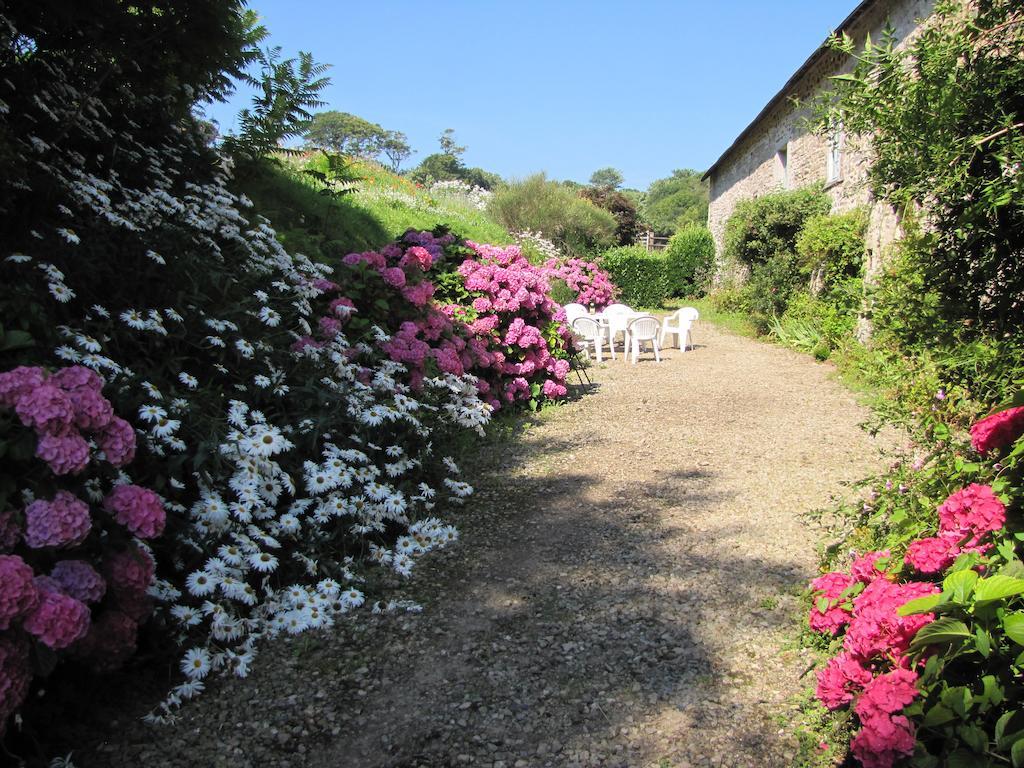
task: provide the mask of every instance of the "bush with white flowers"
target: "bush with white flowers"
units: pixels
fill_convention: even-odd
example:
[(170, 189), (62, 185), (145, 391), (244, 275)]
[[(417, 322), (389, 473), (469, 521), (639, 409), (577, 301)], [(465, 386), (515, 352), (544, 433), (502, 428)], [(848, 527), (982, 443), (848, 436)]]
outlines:
[[(150, 717), (162, 722), (214, 672), (248, 675), (263, 637), (327, 626), (374, 599), (368, 585), (387, 575), (408, 576), (418, 557), (455, 539), (458, 533), (437, 515), (473, 492), (441, 448), (466, 429), (481, 432), (493, 408), (480, 399), (477, 378), (444, 365), (422, 367), (412, 378), (385, 323), (344, 321), (374, 315), (374, 292), (336, 299), (338, 284), (359, 282), (348, 265), (338, 271), (283, 249), (270, 226), (233, 187), (230, 164), (206, 146), (188, 110), (195, 98), (217, 93), (224, 61), (217, 57), (192, 82), (164, 96), (169, 79), (147, 78), (147, 60), (126, 61), (97, 45), (93, 27), (72, 25), (56, 36), (16, 28), (17, 19), (0, 16), (0, 50), (6, 57), (5, 79), (0, 80), (0, 151), (10, 166), (0, 199), (6, 236), (0, 266), (0, 452), (5, 452), (0, 482), (0, 721), (19, 708), (29, 690), (28, 644), (59, 652), (45, 672), (67, 657), (86, 657), (105, 669), (119, 664), (134, 644), (137, 623), (147, 619), (180, 651), (181, 682)], [(171, 4), (145, 23), (177, 25), (176, 13), (192, 4)], [(405, 601), (375, 602), (373, 610), (416, 609)], [(422, 309), (430, 298), (409, 287), (408, 305)], [(399, 274), (385, 271), (380, 277), (401, 291)], [(201, 67), (199, 55), (175, 66)]]

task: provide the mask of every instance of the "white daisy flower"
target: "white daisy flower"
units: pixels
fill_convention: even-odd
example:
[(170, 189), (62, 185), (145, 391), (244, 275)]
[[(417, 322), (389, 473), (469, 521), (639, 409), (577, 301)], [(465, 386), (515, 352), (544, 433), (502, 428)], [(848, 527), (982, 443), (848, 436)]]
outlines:
[(145, 330), (148, 325), (148, 321), (141, 313), (134, 309), (123, 311), (120, 315), (120, 319), (130, 327), (137, 330)]
[(16, 253), (10, 255), (5, 258), (5, 261), (17, 264), (21, 264), (30, 262), (33, 258), (25, 254)]
[(191, 594), (198, 597), (208, 596), (215, 591), (217, 584), (216, 577), (203, 571), (195, 571), (188, 576), (186, 580), (186, 587)]
[(247, 559), (250, 566), (255, 570), (262, 573), (268, 573), (274, 571), (278, 566), (278, 558), (271, 554), (266, 552), (258, 552), (249, 555)]
[(190, 389), (196, 389), (198, 386), (198, 380), (193, 376), (185, 372), (181, 372), (178, 376), (179, 381)]
[(159, 390), (151, 383), (147, 381), (143, 381), (140, 385), (143, 389), (145, 389), (148, 395), (154, 399), (160, 400), (164, 399)]
[(255, 353), (255, 349), (251, 343), (243, 339), (239, 339), (235, 341), (235, 347), (244, 358), (251, 359)]
[(146, 257), (150, 259), (156, 263), (161, 266), (166, 265), (166, 260), (159, 254), (152, 250), (147, 250)]
[(206, 342), (212, 346), (223, 348), (226, 348), (226, 344), (223, 339), (217, 336), (210, 335), (205, 338)]
[(98, 304), (93, 304), (91, 310), (99, 316), (105, 318), (109, 318), (110, 316), (109, 312), (103, 306)]
[(267, 293), (261, 290), (256, 290), (253, 295), (262, 303), (267, 302), (269, 297)]
[(268, 388), (271, 384), (271, 379), (264, 375), (260, 374), (255, 376), (252, 382), (257, 386), (261, 388)]
[(183, 673), (192, 680), (199, 680), (205, 677), (211, 671), (211, 661), (209, 652), (205, 649), (199, 648), (191, 648), (185, 655), (181, 662), (180, 667)]
[(49, 283), (48, 286), (49, 291), (56, 300), (62, 303), (66, 303), (76, 296), (75, 292), (62, 283)]
[(258, 315), (259, 319), (269, 327), (277, 327), (280, 323), (282, 318), (280, 314), (271, 308), (265, 306), (260, 309)]
[(181, 424), (180, 420), (172, 419), (168, 419), (165, 417), (158, 417), (151, 429), (151, 433), (155, 436), (161, 438), (170, 438), (180, 428)]
[(166, 419), (167, 413), (162, 407), (150, 404), (141, 406), (138, 411), (140, 419), (149, 423), (155, 423), (162, 419)]
[(164, 308), (164, 314), (171, 320), (179, 323), (184, 322), (184, 318), (173, 308)]
[(79, 362), (82, 356), (78, 351), (66, 345), (61, 345), (55, 349), (55, 355), (64, 360), (71, 362)]
[(75, 343), (81, 348), (88, 352), (97, 353), (101, 351), (101, 346), (99, 342), (90, 336), (83, 334), (75, 334), (74, 339)]

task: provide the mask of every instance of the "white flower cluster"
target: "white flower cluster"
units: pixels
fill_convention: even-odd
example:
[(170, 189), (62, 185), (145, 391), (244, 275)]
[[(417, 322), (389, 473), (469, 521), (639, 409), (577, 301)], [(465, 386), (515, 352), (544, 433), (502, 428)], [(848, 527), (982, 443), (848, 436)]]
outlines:
[[(97, 97), (73, 86), (66, 72), (59, 88), (40, 90), (31, 118), (40, 135), (19, 140), (24, 165), (43, 169), (48, 184), (62, 193), (53, 226), (1, 260), (6, 288), (33, 298), (49, 294), (63, 343), (53, 349), (54, 358), (90, 367), (104, 375), (117, 413), (130, 416), (140, 441), (130, 480), (159, 490), (171, 519), (166, 536), (151, 542), (160, 580), (151, 589), (187, 651), (179, 664), (185, 679), (148, 718), (155, 723), (172, 718), (177, 707), (202, 692), (205, 679), (213, 672), (248, 675), (261, 638), (328, 626), (367, 602), (362, 575), (369, 567), (407, 576), (420, 556), (457, 539), (457, 531), (437, 517), (444, 504), (458, 504), (473, 491), (433, 450), (435, 436), (465, 428), (481, 433), (492, 412), (480, 399), (472, 376), (427, 378), (417, 393), (399, 382), (403, 368), (377, 351), (388, 335), (378, 329), (371, 340), (352, 344), (341, 332), (329, 343), (291, 352), (294, 340), (310, 335), (318, 281), (331, 275), (330, 267), (284, 250), (268, 220), (241, 213), (253, 203), (230, 192), (228, 162), (201, 184), (189, 179), (191, 139), (148, 145), (132, 130), (109, 127), (109, 111)], [(132, 174), (120, 172), (100, 153), (76, 152), (74, 141), (118, 144), (117, 164), (131, 163)], [(392, 600), (373, 604), (374, 612), (418, 609), (414, 603)], [(120, 265), (118, 273), (95, 276), (107, 263)], [(13, 187), (32, 191), (27, 181), (12, 179)]]
[(520, 232), (511, 232), (512, 236), (521, 247), (531, 247), (537, 251), (543, 256), (545, 260), (554, 259), (558, 260), (562, 259), (564, 255), (556, 245), (551, 241), (544, 237), (542, 233), (525, 230)]
[(493, 193), (481, 187), (469, 184), (460, 180), (434, 181), (429, 187), (429, 192), (433, 195), (456, 201), (479, 210), (485, 210)]

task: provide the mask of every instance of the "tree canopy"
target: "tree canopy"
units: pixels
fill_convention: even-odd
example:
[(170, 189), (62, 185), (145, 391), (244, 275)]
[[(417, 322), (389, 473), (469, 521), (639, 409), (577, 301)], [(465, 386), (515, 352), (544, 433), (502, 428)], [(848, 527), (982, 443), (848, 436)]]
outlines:
[(613, 167), (606, 167), (594, 171), (590, 178), (589, 182), (593, 187), (612, 189), (618, 189), (624, 182), (624, 176), (619, 170)]
[(709, 195), (707, 187), (701, 180), (699, 171), (687, 169), (673, 171), (670, 177), (654, 181), (649, 187), (642, 209), (643, 216), (653, 230), (661, 234), (671, 234), (687, 224), (706, 222), (707, 216)]
[(346, 112), (332, 110), (315, 114), (305, 132), (305, 142), (308, 147), (327, 150), (335, 153), (365, 157), (373, 157), (380, 153), (389, 133), (382, 126)]

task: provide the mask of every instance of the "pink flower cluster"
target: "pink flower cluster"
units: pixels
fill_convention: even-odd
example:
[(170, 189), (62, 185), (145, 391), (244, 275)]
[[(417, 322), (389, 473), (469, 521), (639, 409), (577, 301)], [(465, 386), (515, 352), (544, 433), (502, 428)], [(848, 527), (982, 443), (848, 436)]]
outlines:
[(917, 676), (910, 668), (907, 652), (914, 637), (922, 627), (934, 620), (934, 614), (898, 615), (898, 609), (911, 600), (940, 592), (934, 584), (923, 582), (895, 582), (889, 572), (878, 566), (888, 563), (889, 552), (872, 552), (854, 560), (850, 574), (832, 572), (815, 579), (811, 584), (816, 600), (810, 616), (811, 628), (834, 635), (846, 628), (842, 649), (818, 674), (817, 698), (831, 710), (856, 702), (854, 709), (860, 720), (861, 728), (851, 744), (854, 754), (866, 768), (891, 768), (897, 758), (912, 754), (915, 741), (915, 728), (905, 716), (898, 714), (918, 694), (915, 684)]
[(973, 425), (970, 430), (972, 445), (976, 451), (982, 455), (986, 455), (992, 451), (1000, 449), (1015, 442), (1024, 432), (1024, 405), (995, 413), (981, 420)]
[(35, 500), (25, 508), (25, 541), (28, 546), (35, 549), (46, 547), (64, 547), (79, 544), (85, 539), (92, 527), (92, 521), (88, 505), (69, 492), (60, 490), (51, 501)]
[(142, 539), (151, 539), (160, 536), (165, 526), (166, 514), (159, 496), (151, 490), (133, 485), (119, 485), (107, 496), (103, 503), (105, 509), (116, 517), (117, 522), (124, 526), (132, 533)]
[(114, 415), (110, 402), (101, 395), (103, 380), (98, 374), (83, 366), (72, 366), (59, 370), (51, 376), (39, 367), (19, 367), (0, 374), (0, 407), (13, 409), (23, 424), (35, 430), (38, 437), (36, 455), (47, 463), (56, 475), (78, 474), (87, 466), (90, 456), (90, 447), (85, 435), (91, 436), (103, 452), (108, 462), (119, 468), (132, 460), (136, 451), (135, 435), (131, 425)]
[(599, 311), (613, 302), (617, 291), (607, 272), (594, 262), (576, 258), (560, 261), (552, 259), (543, 264), (546, 277), (562, 279), (577, 295), (575, 301), (585, 306), (595, 306)]
[(989, 486), (972, 484), (951, 495), (938, 509), (939, 531), (937, 536), (916, 540), (909, 544), (905, 557), (905, 562), (920, 573), (932, 575), (941, 573), (953, 563), (959, 555), (965, 552), (976, 552), (983, 554), (991, 548), (991, 544), (982, 541), (986, 534), (999, 530), (1004, 526), (1006, 518), (1005, 506)]
[(358, 307), (359, 277), (376, 274), (380, 281), (369, 294), (376, 302), (390, 290), (392, 298), (384, 317), (373, 319), (390, 330), (391, 338), (380, 346), (385, 355), (407, 367), (411, 385), (416, 389), (432, 369), (443, 373), (475, 375), (480, 396), (496, 409), (512, 402), (531, 399), (539, 393), (548, 398), (565, 396), (569, 363), (558, 354), (566, 348), (569, 337), (560, 308), (549, 298), (549, 285), (543, 269), (531, 266), (516, 247), (499, 247), (466, 243), (475, 256), (462, 260), (456, 272), (470, 298), (466, 305), (437, 303), (432, 275), (440, 275), (452, 261), (445, 249), (456, 244), (452, 235), (437, 236), (428, 232), (409, 231), (398, 241), (378, 251), (348, 254), (341, 262), (354, 271), (348, 289), (350, 296), (338, 296), (342, 289), (336, 284), (318, 285), (329, 300), (329, 313), (319, 320), (320, 339), (305, 337), (296, 342), (295, 349), (324, 345), (356, 311), (373, 317), (374, 306)]

